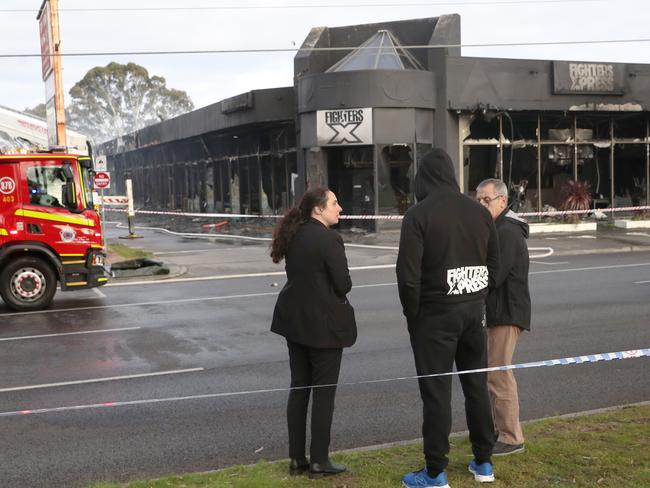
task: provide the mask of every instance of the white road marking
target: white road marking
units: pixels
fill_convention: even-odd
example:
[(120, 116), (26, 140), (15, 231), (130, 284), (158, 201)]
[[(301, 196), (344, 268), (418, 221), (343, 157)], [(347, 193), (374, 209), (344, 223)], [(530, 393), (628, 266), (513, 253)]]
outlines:
[(397, 250), (400, 248), (396, 246), (390, 246), (370, 245), (346, 243), (344, 244), (346, 248), (350, 247), (357, 248), (374, 249), (383, 250)]
[(65, 333), (47, 334), (36, 335), (26, 336), (21, 336), (4, 338), (0, 338), (0, 342), (11, 341), (46, 338), (67, 336), (76, 335), (94, 334), (101, 333), (119, 332), (135, 330), (141, 329), (141, 327), (137, 326), (136, 327), (120, 328), (99, 330), (81, 331)]
[(73, 381), (35, 385), (17, 387), (13, 387), (0, 389), (0, 393), (38, 389), (57, 387), (75, 385), (95, 383), (133, 379), (166, 375), (178, 374), (203, 371), (205, 369), (201, 367), (202, 368), (194, 368), (179, 370), (164, 371), (151, 373), (129, 375), (110, 377)]
[(646, 284), (650, 283), (650, 281), (636, 281), (638, 282), (634, 282), (634, 284)]
[(233, 279), (278, 276), (285, 275), (285, 271), (279, 271), (277, 272), (249, 273), (247, 274), (219, 275), (215, 275), (202, 277), (184, 278), (178, 278), (154, 280), (148, 280), (134, 281), (115, 283), (109, 282), (105, 287), (113, 287), (151, 285), (163, 285), (169, 283), (183, 283), (188, 282), (211, 281)]
[(541, 259), (549, 257), (554, 254), (554, 249), (551, 247), (529, 247), (528, 250), (530, 252), (534, 252), (538, 251), (543, 253), (542, 254), (534, 255), (530, 256), (530, 258), (535, 259)]
[(95, 287), (96, 288), (92, 288), (92, 291), (100, 298), (107, 298), (105, 294), (97, 288)]
[(583, 271), (596, 270), (611, 269), (626, 268), (644, 266), (650, 266), (650, 263), (637, 263), (635, 264), (614, 265), (608, 266), (587, 267), (579, 268), (575, 268), (561, 269), (541, 271), (530, 272), (531, 275), (536, 274), (540, 274), (559, 273), (568, 272)]
[(130, 303), (107, 305), (101, 305), (95, 306), (58, 309), (41, 310), (25, 312), (17, 312), (0, 314), (0, 317), (23, 315), (41, 314), (77, 311), (133, 307), (172, 304), (187, 303), (203, 301), (222, 300), (228, 299), (247, 298), (276, 295), (280, 292), (269, 292), (267, 293), (260, 293), (207, 297), (202, 297), (172, 300)]
[(212, 251), (221, 251), (225, 250), (221, 248), (216, 248), (214, 249), (210, 249), (192, 250), (176, 251), (158, 252), (154, 252), (153, 254), (158, 256), (167, 255), (179, 254), (198, 253)]
[[(274, 296), (280, 292), (266, 292), (262, 293), (241, 294), (207, 297), (201, 297), (171, 300), (142, 302), (105, 305), (59, 309), (44, 310), (25, 312), (17, 312), (0, 314), (0, 318), (5, 317), (21, 315), (56, 313), (74, 311), (106, 309), (159, 305), (166, 305), (207, 301)], [(529, 275), (576, 272), (609, 269), (617, 269), (635, 267), (650, 266), (650, 263), (635, 263), (630, 264), (576, 268), (546, 270), (529, 272)], [(392, 268), (396, 265), (392, 264), (390, 265), (383, 265), (360, 267), (355, 269), (377, 269)], [(352, 288), (367, 288), (375, 286), (391, 286), (396, 283), (384, 283), (380, 284), (357, 285)], [(284, 272), (270, 274), (238, 275), (242, 277), (269, 276), (284, 274)], [(226, 279), (223, 277), (206, 277), (202, 279)], [(194, 279), (186, 279), (189, 281), (197, 281)], [(151, 282), (144, 282), (148, 284)]]
[[(225, 275), (214, 275), (202, 277), (184, 278), (178, 278), (155, 280), (149, 280), (133, 281), (117, 283), (108, 283), (105, 287), (113, 287), (151, 285), (161, 285), (171, 283), (178, 283), (204, 281), (213, 281), (235, 279), (279, 276), (285, 276), (285, 271), (278, 271), (276, 272), (268, 272), (252, 273)], [(359, 271), (381, 269), (387, 269), (394, 268), (396, 264), (387, 264), (385, 265), (376, 265), (349, 267), (349, 271)]]
[(548, 266), (557, 265), (566, 264), (570, 263), (568, 261), (554, 262), (549, 262), (535, 261), (531, 260), (530, 263), (545, 265), (550, 265)]
[[(195, 302), (221, 300), (245, 298), (251, 298), (269, 296), (274, 296), (279, 294), (279, 292), (272, 292), (245, 294), (192, 298), (171, 300), (143, 302), (107, 305), (59, 309), (40, 310), (25, 312), (17, 312), (0, 314), (0, 317), (10, 316), (25, 315), (78, 311), (119, 308), (172, 304), (188, 303)], [(352, 288), (365, 288), (396, 285), (396, 283), (382, 283), (378, 284), (356, 285)]]
[(626, 235), (633, 236), (637, 236), (650, 237), (650, 234), (646, 232), (627, 232)]

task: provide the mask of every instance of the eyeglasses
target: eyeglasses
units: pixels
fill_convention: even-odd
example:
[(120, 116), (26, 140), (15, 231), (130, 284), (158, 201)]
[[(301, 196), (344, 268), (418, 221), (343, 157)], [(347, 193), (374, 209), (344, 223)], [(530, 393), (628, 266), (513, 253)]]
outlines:
[(477, 200), (478, 202), (483, 204), (488, 205), (495, 200), (501, 197), (505, 197), (502, 195), (497, 195), (494, 197), (483, 197), (477, 198)]

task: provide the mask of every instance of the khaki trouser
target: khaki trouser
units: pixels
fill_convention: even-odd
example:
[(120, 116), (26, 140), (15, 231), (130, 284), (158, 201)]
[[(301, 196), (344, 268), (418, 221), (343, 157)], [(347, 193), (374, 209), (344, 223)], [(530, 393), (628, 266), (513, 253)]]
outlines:
[[(517, 384), (512, 370), (507, 371), (496, 371), (488, 373), (488, 386), (496, 431), (500, 442), (516, 445), (525, 443), (519, 419), (519, 406)], [(488, 336), (488, 367), (502, 366), (512, 364), (512, 359), (517, 341), (522, 331), (519, 327), (511, 325), (495, 325), (487, 328)]]

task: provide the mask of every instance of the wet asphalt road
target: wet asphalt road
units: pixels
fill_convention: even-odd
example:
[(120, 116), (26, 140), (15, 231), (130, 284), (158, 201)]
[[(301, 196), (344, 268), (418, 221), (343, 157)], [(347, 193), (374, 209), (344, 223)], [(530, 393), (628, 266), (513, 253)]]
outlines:
[[(0, 487), (76, 487), (103, 480), (118, 481), (176, 473), (209, 470), (234, 464), (287, 457), (284, 415), (286, 392), (273, 392), (221, 397), (196, 397), (216, 393), (282, 388), (288, 385), (287, 349), (281, 338), (268, 332), (271, 313), (281, 277), (214, 280), (103, 287), (104, 298), (92, 291), (58, 295), (52, 310), (43, 313), (11, 314), (0, 302)], [(650, 283), (637, 283), (650, 280), (650, 252), (546, 259), (531, 266), (531, 288), (534, 304), (532, 333), (523, 336), (514, 359), (518, 362), (650, 347)], [(650, 400), (649, 359), (640, 359), (517, 371), (523, 419), (528, 419)], [(415, 375), (406, 327), (400, 313), (392, 269), (353, 272), (354, 288), (350, 297), (357, 310), (359, 342), (345, 352), (340, 381), (346, 382)], [(339, 387), (332, 442), (333, 450), (420, 437), (421, 407), (415, 380)], [(6, 412), (154, 399), (162, 401), (118, 406), (4, 416)], [(462, 396), (456, 381), (453, 398), (454, 430), (465, 430)], [(61, 383), (160, 372), (164, 375), (88, 383), (55, 385)]]

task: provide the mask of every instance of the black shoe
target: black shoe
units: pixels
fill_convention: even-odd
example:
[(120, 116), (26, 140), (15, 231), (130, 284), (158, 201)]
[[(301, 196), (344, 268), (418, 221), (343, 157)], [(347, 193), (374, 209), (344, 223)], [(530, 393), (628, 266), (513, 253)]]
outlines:
[(328, 460), (327, 462), (322, 464), (318, 463), (311, 463), (309, 469), (310, 472), (309, 475), (310, 478), (319, 478), (323, 476), (335, 475), (346, 471), (347, 469), (345, 465), (341, 464), (335, 464)]
[(291, 459), (289, 466), (289, 474), (293, 476), (298, 475), (304, 474), (309, 470), (310, 466), (309, 461), (305, 458), (300, 459)]
[(495, 456), (504, 456), (517, 453), (525, 451), (524, 444), (509, 444), (497, 441), (494, 446), (492, 454)]

